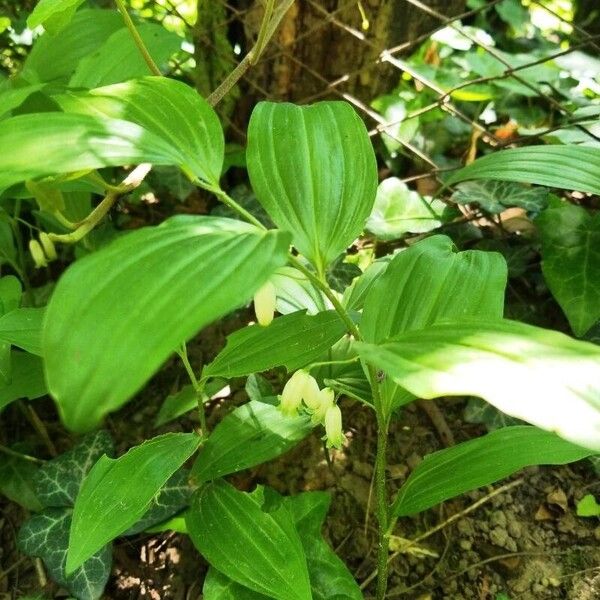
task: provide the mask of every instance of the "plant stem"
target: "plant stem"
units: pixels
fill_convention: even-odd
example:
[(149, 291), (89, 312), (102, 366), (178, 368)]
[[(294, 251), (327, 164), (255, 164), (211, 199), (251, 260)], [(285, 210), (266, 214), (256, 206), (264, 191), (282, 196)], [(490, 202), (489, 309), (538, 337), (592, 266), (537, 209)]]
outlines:
[(263, 224), (250, 213), (240, 205), (223, 190), (217, 187), (206, 188), (216, 195), (221, 202), (239, 214), (244, 219), (250, 223), (263, 230), (267, 229)]
[(203, 437), (208, 437), (208, 432), (204, 403), (204, 386), (203, 379), (199, 382), (189, 361), (186, 344), (184, 343), (179, 351), (177, 352), (180, 357), (197, 396), (198, 409), (202, 434)]
[[(388, 531), (388, 506), (386, 484), (386, 462), (388, 427), (388, 421), (383, 415), (381, 409), (376, 406), (377, 420), (378, 427), (375, 472), (376, 509), (378, 524), (377, 569), (377, 587), (376, 596), (377, 600), (384, 600), (386, 595), (388, 574), (389, 538)], [(376, 379), (372, 384), (373, 389), (377, 389), (378, 385)]]
[(212, 106), (217, 105), (223, 98), (237, 83), (249, 69), (252, 65), (253, 52), (251, 49), (242, 60), (217, 88), (207, 97), (207, 102)]
[(162, 73), (154, 61), (148, 50), (131, 17), (128, 12), (123, 0), (115, 0), (117, 7), (123, 18), (124, 22), (144, 60), (153, 74), (158, 76), (162, 76)]
[(42, 459), (15, 451), (3, 445), (0, 445), (0, 452), (24, 461), (32, 462), (38, 464), (43, 464), (46, 462)]

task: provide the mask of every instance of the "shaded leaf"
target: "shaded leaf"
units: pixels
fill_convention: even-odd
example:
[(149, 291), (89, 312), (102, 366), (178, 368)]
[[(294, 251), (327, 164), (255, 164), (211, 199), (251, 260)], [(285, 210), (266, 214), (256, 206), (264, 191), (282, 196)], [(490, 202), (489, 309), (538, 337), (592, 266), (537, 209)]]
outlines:
[(543, 210), (547, 206), (549, 194), (547, 188), (527, 186), (521, 183), (506, 181), (481, 180), (477, 181), (467, 181), (459, 184), (451, 197), (451, 201), (461, 204), (477, 203), (484, 210), (493, 214), (499, 214), (509, 207), (518, 207), (530, 212)]
[(536, 221), (542, 240), (542, 271), (549, 288), (565, 313), (576, 336), (583, 336), (600, 318), (600, 213), (590, 214), (583, 208), (562, 201), (545, 210)]
[(208, 571), (204, 582), (202, 591), (204, 600), (265, 600), (271, 597), (252, 590), (234, 581), (213, 567), (210, 567)]
[[(84, 431), (96, 426), (106, 414), (122, 406), (147, 380), (182, 342), (189, 339), (206, 325), (244, 303), (287, 258), (288, 236), (280, 231), (265, 232), (237, 221), (207, 217), (174, 217), (157, 227), (147, 227), (122, 236), (101, 250), (78, 261), (61, 277), (47, 308), (43, 337), (43, 345), (48, 386), (58, 405), (65, 424), (73, 430)], [(102, 286), (98, 284), (98, 273), (111, 273)]]
[(38, 498), (35, 492), (34, 477), (38, 467), (31, 462), (10, 456), (0, 455), (0, 492), (12, 501), (34, 512), (42, 510), (43, 507)]
[(290, 373), (316, 360), (344, 335), (346, 327), (335, 311), (321, 312), (314, 316), (307, 315), (302, 311), (276, 318), (267, 328), (256, 325), (245, 327), (228, 336), (226, 346), (203, 371), (203, 377), (220, 376), (230, 378), (268, 370), (274, 367), (283, 365)]
[(193, 477), (200, 482), (214, 479), (264, 463), (288, 451), (309, 435), (313, 427), (308, 416), (288, 417), (283, 415), (277, 407), (263, 402), (252, 401), (235, 409), (222, 420), (208, 438), (197, 458), (192, 470)]
[(309, 282), (305, 275), (293, 267), (286, 266), (279, 268), (269, 280), (274, 286), (276, 290), (277, 299), (277, 303), (276, 307), (278, 312), (284, 315), (302, 310), (307, 310), (307, 313), (313, 315), (326, 310), (333, 308), (321, 291), (316, 289), (314, 285)]
[(50, 508), (26, 521), (19, 532), (18, 540), (19, 548), (27, 555), (41, 558), (52, 579), (65, 588), (78, 600), (96, 600), (101, 597), (110, 574), (112, 561), (112, 552), (110, 546), (106, 546), (85, 562), (82, 566), (69, 576), (65, 576), (65, 566), (69, 541), (69, 531), (71, 524), (71, 510), (64, 508)]
[(257, 197), (277, 226), (292, 233), (294, 246), (322, 272), (360, 234), (374, 201), (377, 182), (376, 159), (365, 125), (349, 104), (341, 102), (322, 102), (308, 106), (298, 106), (287, 103), (260, 102), (254, 110), (249, 124), (247, 159), (249, 175)]
[(432, 398), (449, 395), (469, 395), (481, 397), (504, 412), (559, 434), (572, 442), (600, 451), (600, 384), (597, 375), (600, 364), (600, 348), (593, 344), (574, 340), (561, 333), (507, 320), (463, 320), (439, 324), (417, 331), (408, 332), (380, 345), (356, 343), (356, 348), (363, 359), (384, 371), (399, 384), (420, 398)]
[(7, 343), (14, 345), (32, 354), (41, 355), (41, 337), (42, 321), (45, 309), (43, 308), (18, 308), (3, 315), (0, 319), (0, 340)]
[(43, 365), (42, 361), (39, 357), (23, 352), (13, 352), (9, 354), (11, 366), (9, 382), (4, 385), (0, 385), (0, 409), (1, 409), (17, 399), (24, 398), (31, 400), (36, 399), (47, 394), (46, 384), (43, 369)]
[(172, 433), (156, 437), (132, 448), (118, 459), (111, 459), (104, 455), (100, 457), (83, 482), (75, 503), (70, 534), (66, 571), (70, 573), (79, 567), (99, 550), (142, 518), (147, 511), (152, 508), (152, 500), (169, 479), (198, 448), (201, 438), (194, 434)]
[(38, 25), (43, 25), (46, 30), (50, 32), (57, 32), (69, 23), (80, 5), (83, 4), (84, 0), (39, 0), (34, 9), (27, 19), (27, 24), (30, 29), (35, 29)]
[(489, 432), (503, 427), (522, 424), (522, 421), (506, 414), (479, 398), (470, 398), (464, 411), (464, 420), (468, 423), (479, 424), (483, 424)]
[(416, 514), (441, 502), (482, 486), (492, 484), (527, 466), (542, 464), (566, 464), (589, 456), (592, 452), (563, 440), (556, 435), (530, 426), (516, 426), (503, 428), (486, 435), (428, 455), (424, 459), (415, 469), (401, 488), (392, 506), (392, 513), (398, 517)]

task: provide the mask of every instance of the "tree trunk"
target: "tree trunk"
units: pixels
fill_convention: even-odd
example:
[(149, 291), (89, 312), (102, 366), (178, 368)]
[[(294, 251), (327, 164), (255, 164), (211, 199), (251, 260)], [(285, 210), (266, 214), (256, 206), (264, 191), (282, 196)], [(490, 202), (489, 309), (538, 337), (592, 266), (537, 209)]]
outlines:
[[(366, 102), (393, 87), (399, 71), (380, 59), (381, 51), (396, 47), (440, 26), (442, 21), (404, 0), (297, 0), (287, 14), (263, 60), (249, 75), (249, 79), (272, 98), (300, 102), (333, 95), (331, 84), (340, 92), (354, 96)], [(465, 9), (465, 0), (421, 0), (424, 4), (446, 16), (454, 16)], [(261, 2), (254, 2), (249, 8), (244, 21), (245, 33), (249, 43), (256, 35), (262, 13)]]

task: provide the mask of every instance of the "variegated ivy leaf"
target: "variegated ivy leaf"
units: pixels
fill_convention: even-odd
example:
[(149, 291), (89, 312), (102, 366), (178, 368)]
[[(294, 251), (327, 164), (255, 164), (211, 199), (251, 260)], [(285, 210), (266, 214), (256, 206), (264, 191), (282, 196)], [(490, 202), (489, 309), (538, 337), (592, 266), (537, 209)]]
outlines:
[(532, 187), (521, 183), (506, 181), (482, 180), (461, 182), (451, 197), (451, 201), (461, 204), (477, 203), (484, 210), (489, 213), (496, 214), (503, 212), (507, 207), (518, 207), (530, 212), (541, 211), (547, 206), (549, 196), (548, 189), (543, 187)]
[(105, 454), (111, 456), (114, 451), (113, 443), (107, 431), (100, 431), (88, 435), (75, 447), (43, 465), (36, 474), (35, 483), (37, 497), (45, 507), (72, 507), (85, 477), (91, 468), (100, 457)]
[(18, 541), (19, 548), (27, 555), (41, 558), (51, 578), (57, 583), (68, 590), (70, 594), (78, 600), (96, 600), (101, 597), (110, 573), (112, 561), (111, 545), (107, 545), (87, 561), (69, 577), (65, 576), (65, 568), (72, 514), (72, 510), (68, 508), (49, 508), (27, 520), (19, 532)]

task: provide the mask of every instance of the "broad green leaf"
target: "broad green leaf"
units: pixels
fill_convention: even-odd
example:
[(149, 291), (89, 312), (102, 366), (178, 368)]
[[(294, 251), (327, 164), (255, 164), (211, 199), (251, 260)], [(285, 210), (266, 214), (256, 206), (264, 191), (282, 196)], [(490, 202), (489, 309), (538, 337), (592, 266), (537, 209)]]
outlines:
[[(186, 385), (177, 392), (168, 396), (163, 403), (155, 420), (154, 426), (159, 427), (177, 418), (198, 407), (198, 396), (196, 391), (192, 385)], [(204, 389), (204, 402), (208, 401), (213, 395), (217, 393), (227, 385), (226, 381), (222, 379), (215, 379), (207, 383)]]
[(34, 29), (42, 24), (48, 32), (54, 33), (57, 32), (69, 23), (80, 5), (83, 4), (84, 0), (39, 0), (33, 11), (27, 19), (27, 24), (30, 29)]
[(48, 394), (44, 374), (42, 361), (39, 357), (23, 352), (12, 352), (10, 355), (10, 362), (11, 366), (9, 380), (5, 385), (0, 385), (0, 410), (15, 400), (22, 398), (33, 400)]
[(20, 281), (15, 277), (11, 275), (0, 277), (0, 314), (3, 315), (16, 309), (20, 306), (22, 293), (22, 287)]
[(371, 233), (377, 238), (384, 241), (400, 239), (407, 233), (424, 233), (439, 227), (446, 219), (445, 213), (450, 212), (446, 204), (440, 200), (422, 197), (418, 192), (410, 190), (406, 184), (396, 177), (392, 177), (382, 181), (379, 185), (373, 209), (366, 223), (366, 230)]
[[(369, 342), (379, 342), (403, 332), (421, 329), (440, 320), (465, 316), (497, 318), (502, 316), (507, 275), (506, 263), (501, 255), (493, 252), (471, 251), (458, 252), (450, 238), (441, 235), (425, 239), (396, 255), (381, 276), (374, 282), (365, 298), (360, 328), (365, 340)], [(410, 401), (414, 397), (388, 379), (383, 384), (382, 389), (389, 411)]]
[(16, 108), (17, 108), (32, 94), (42, 89), (45, 85), (41, 84), (36, 84), (34, 85), (25, 85), (21, 87), (14, 87), (0, 90), (0, 118), (3, 117)]
[(286, 261), (289, 237), (282, 232), (265, 232), (237, 221), (207, 217), (175, 217), (156, 227), (148, 227), (123, 236), (102, 249), (72, 265), (59, 281), (47, 309), (42, 341), (49, 389), (56, 400), (65, 423), (71, 430), (82, 431), (96, 426), (106, 414), (122, 406), (150, 377), (182, 342), (188, 340), (206, 325), (243, 304), (268, 278), (275, 269)]
[(65, 571), (70, 574), (99, 550), (142, 518), (151, 506), (152, 500), (169, 479), (198, 448), (201, 438), (194, 434), (178, 434), (172, 433), (159, 436), (131, 449), (117, 460), (102, 456), (95, 464), (83, 482), (75, 503), (69, 541), (69, 549)]
[(484, 210), (493, 214), (498, 214), (510, 207), (518, 207), (530, 211), (539, 211), (545, 208), (548, 203), (549, 194), (547, 188), (527, 186), (521, 183), (508, 181), (482, 180), (460, 182), (451, 197), (451, 201), (461, 204), (477, 203)]
[(532, 146), (496, 152), (478, 159), (469, 165), (452, 174), (446, 182), (448, 186), (464, 181), (480, 179), (525, 182), (555, 188), (600, 194), (600, 148), (578, 146), (574, 145), (560, 146)]
[(385, 372), (398, 383), (418, 397), (429, 399), (449, 395), (469, 395), (481, 397), (504, 412), (556, 433), (570, 441), (600, 451), (600, 383), (598, 376), (600, 365), (600, 346), (575, 340), (561, 333), (507, 320), (479, 320), (465, 319), (446, 323), (440, 323), (419, 331), (410, 331), (380, 345), (357, 343), (356, 347), (362, 358)]
[(86, 435), (77, 445), (70, 450), (49, 461), (39, 468), (35, 476), (35, 493), (44, 507), (61, 508), (73, 506), (82, 484), (86, 476), (96, 461), (105, 454), (112, 455), (114, 447), (111, 437), (106, 430)]
[(316, 289), (314, 285), (307, 279), (305, 275), (295, 268), (288, 265), (277, 270), (269, 280), (274, 286), (276, 290), (277, 300), (277, 312), (284, 315), (306, 309), (308, 314), (315, 315), (320, 312), (333, 308), (331, 304), (321, 291)]
[(147, 77), (96, 89), (86, 93), (68, 93), (55, 99), (66, 112), (133, 122), (159, 138), (180, 154), (182, 162), (165, 164), (177, 164), (193, 179), (199, 179), (207, 185), (218, 187), (224, 156), (224, 142), (223, 133), (218, 117), (212, 108), (193, 88), (179, 81), (162, 77)]
[(350, 245), (361, 232), (373, 205), (377, 182), (377, 170), (375, 156), (365, 125), (349, 104), (341, 102), (324, 102), (302, 107), (286, 103), (260, 102), (254, 110), (249, 124), (247, 158), (250, 181), (259, 200), (278, 227), (292, 232), (294, 246), (321, 271)]
[(189, 482), (190, 471), (184, 468), (176, 472), (166, 483), (152, 500), (148, 509), (141, 519), (123, 533), (124, 536), (134, 535), (143, 531), (147, 531), (160, 524), (165, 522), (188, 506), (193, 490)]
[(289, 511), (283, 506), (268, 513), (263, 509), (260, 495), (240, 492), (221, 479), (202, 487), (194, 496), (190, 510), (186, 515), (188, 530), (194, 544), (211, 565), (233, 580), (255, 591), (277, 600), (312, 600), (310, 581), (303, 548)]
[(34, 481), (34, 477), (38, 467), (31, 462), (11, 456), (0, 455), (0, 492), (12, 501), (20, 505), (29, 510), (36, 512), (42, 510), (43, 507), (38, 498), (35, 492)]
[(553, 465), (564, 464), (580, 460), (592, 454), (590, 450), (571, 444), (552, 433), (528, 426), (515, 426), (502, 428), (486, 435), (428, 455), (415, 469), (401, 488), (392, 506), (392, 514), (397, 517), (412, 515), (423, 511), (443, 501), (480, 487), (494, 483), (525, 467), (535, 465)]
[[(101, 48), (81, 60), (68, 85), (73, 88), (94, 88), (118, 83), (151, 74), (148, 66), (135, 43), (128, 29), (124, 28), (112, 34)], [(174, 33), (167, 30), (161, 25), (150, 23), (139, 25), (138, 31), (155, 63), (160, 67), (168, 64), (168, 59), (181, 47), (181, 38)]]
[(353, 310), (357, 311), (363, 308), (365, 299), (374, 283), (383, 273), (394, 256), (387, 256), (376, 260), (366, 268), (362, 275), (357, 278), (345, 291), (343, 297), (343, 305), (349, 310)]
[(536, 221), (542, 240), (542, 271), (549, 288), (565, 313), (576, 336), (583, 336), (600, 318), (600, 213), (590, 214), (584, 208), (563, 202), (546, 209)]
[(217, 426), (203, 446), (192, 469), (192, 474), (196, 480), (203, 482), (243, 470), (268, 461), (288, 451), (309, 435), (313, 427), (308, 416), (285, 417), (276, 406), (258, 401), (251, 401), (228, 414)]
[(229, 578), (211, 566), (208, 571), (204, 582), (202, 591), (203, 595), (203, 600), (268, 600), (269, 596), (253, 591)]
[(0, 340), (23, 349), (32, 354), (41, 355), (41, 337), (42, 321), (45, 310), (44, 308), (18, 308), (0, 317)]
[(335, 311), (321, 312), (314, 316), (307, 315), (303, 310), (277, 318), (267, 328), (256, 325), (245, 327), (228, 336), (226, 346), (203, 371), (203, 376), (208, 377), (221, 376), (227, 378), (237, 377), (267, 370), (281, 365), (285, 366), (288, 372), (294, 371), (318, 359), (344, 335), (346, 327)]
[(82, 10), (77, 12), (69, 24), (59, 32), (53, 35), (45, 34), (36, 40), (33, 47), (24, 64), (22, 75), (24, 79), (32, 83), (45, 82), (67, 82), (74, 72), (81, 59), (94, 53), (104, 44), (111, 34), (120, 29), (124, 29), (122, 17), (116, 10)]
[(363, 596), (359, 587), (346, 566), (322, 537), (321, 529), (329, 507), (331, 499), (330, 495), (324, 492), (309, 492), (284, 498), (284, 504), (291, 512), (305, 552), (310, 575), (312, 593), (314, 600), (362, 600)]
[(102, 595), (110, 574), (112, 561), (112, 552), (110, 546), (106, 546), (100, 550), (71, 575), (65, 575), (65, 567), (72, 515), (71, 509), (63, 508), (49, 508), (27, 520), (19, 531), (18, 542), (19, 548), (27, 555), (41, 558), (51, 578), (62, 587), (66, 588), (73, 597), (78, 600), (99, 600)]
[[(108, 166), (118, 166), (148, 162), (155, 164), (185, 165), (186, 159), (177, 147), (133, 123), (114, 119), (105, 119), (86, 115), (57, 113), (26, 114), (4, 120), (0, 129), (0, 148), (10, 148), (10, 152), (0, 152), (0, 190), (22, 181), (64, 173), (91, 170)], [(38, 152), (43, 145), (44, 153)]]

